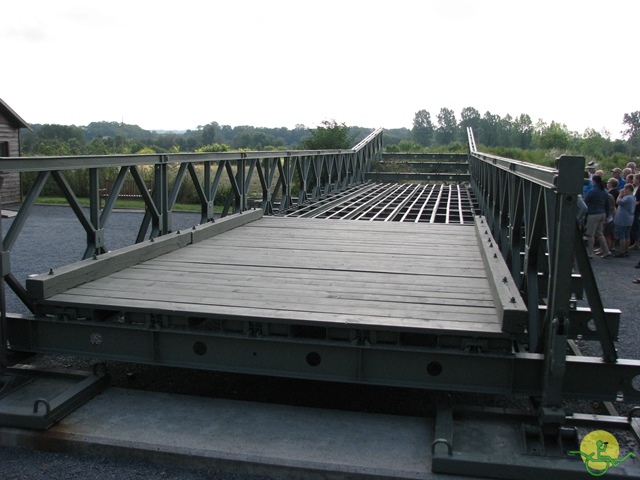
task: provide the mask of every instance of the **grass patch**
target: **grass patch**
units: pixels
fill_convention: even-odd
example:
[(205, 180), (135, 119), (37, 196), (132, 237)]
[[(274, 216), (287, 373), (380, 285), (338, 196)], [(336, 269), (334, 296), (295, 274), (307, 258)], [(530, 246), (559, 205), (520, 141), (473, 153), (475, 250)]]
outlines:
[[(145, 206), (144, 201), (140, 199), (117, 199), (114, 208), (121, 209), (135, 209), (144, 210)], [(48, 196), (46, 197), (39, 197), (36, 202), (36, 204), (45, 205), (69, 205), (65, 197), (54, 197)], [(198, 204), (175, 204), (173, 211), (187, 211), (200, 212), (202, 207)], [(89, 207), (90, 203), (89, 198), (77, 198), (79, 204), (84, 207)], [(222, 207), (215, 206), (214, 211), (222, 210)]]

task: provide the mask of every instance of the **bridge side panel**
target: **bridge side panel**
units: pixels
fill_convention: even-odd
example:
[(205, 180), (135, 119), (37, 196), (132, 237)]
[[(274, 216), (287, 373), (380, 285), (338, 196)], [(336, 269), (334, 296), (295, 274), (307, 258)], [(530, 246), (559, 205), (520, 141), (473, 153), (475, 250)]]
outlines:
[(528, 309), (521, 297), (520, 293), (500, 252), (499, 246), (495, 241), (483, 216), (477, 216), (475, 220), (476, 231), (481, 253), (494, 299), (495, 305), (502, 327), (502, 331), (517, 334), (523, 334), (528, 321)]
[(225, 217), (214, 223), (197, 226), (192, 230), (185, 232), (164, 235), (143, 243), (137, 244), (98, 256), (93, 259), (87, 259), (59, 269), (27, 279), (26, 284), (28, 295), (37, 302), (87, 282), (95, 280), (137, 264), (211, 237), (258, 219), (262, 217), (262, 210), (256, 210), (251, 212)]

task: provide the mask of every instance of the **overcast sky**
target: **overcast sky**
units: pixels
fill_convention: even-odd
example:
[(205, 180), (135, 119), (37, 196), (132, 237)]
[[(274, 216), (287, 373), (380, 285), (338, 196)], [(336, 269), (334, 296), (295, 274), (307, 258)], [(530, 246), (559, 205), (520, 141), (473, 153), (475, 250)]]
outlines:
[(577, 1), (405, 0), (286, 0), (168, 1), (4, 0), (0, 9), (0, 41), (3, 65), (0, 77), (0, 97), (27, 122), (85, 125), (93, 121), (122, 121), (149, 129), (193, 129), (216, 120), (219, 124), (293, 128), (297, 123), (312, 127), (327, 119), (363, 127), (410, 128), (416, 111), (428, 109), (434, 121), (441, 107), (452, 109), (458, 118), (464, 106), (502, 116), (529, 114), (533, 121), (565, 123), (571, 131), (608, 130), (613, 138), (620, 138), (623, 114), (640, 110), (640, 60), (638, 56), (640, 0)]

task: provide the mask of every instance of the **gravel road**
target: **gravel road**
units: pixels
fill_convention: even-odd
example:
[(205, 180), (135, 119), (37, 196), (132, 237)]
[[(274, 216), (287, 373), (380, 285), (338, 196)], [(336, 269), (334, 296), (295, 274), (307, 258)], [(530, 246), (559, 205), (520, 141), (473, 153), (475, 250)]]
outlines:
[[(422, 416), (431, 413), (439, 397), (449, 394), (356, 385), (340, 385), (338, 389), (334, 384), (155, 367), (109, 362), (107, 366), (114, 386), (224, 398), (316, 407)], [(0, 480), (63, 479), (127, 479), (157, 478), (168, 479), (267, 480), (267, 477), (249, 477), (220, 472), (165, 467), (138, 462), (126, 462), (62, 454), (45, 453), (12, 448), (1, 448), (0, 453)], [(85, 234), (69, 208), (36, 205), (11, 253), (12, 271), (22, 283), (30, 274), (46, 272), (80, 259), (84, 250)], [(631, 283), (634, 276), (640, 276), (640, 269), (633, 268), (640, 259), (640, 251), (634, 251), (629, 258), (594, 259), (592, 263), (605, 307), (622, 309), (618, 350), (621, 358), (640, 359), (640, 285)], [(134, 243), (142, 216), (141, 212), (113, 212), (106, 231), (107, 247), (112, 250)], [(519, 408), (526, 403), (526, 399), (493, 397), (457, 394), (461, 403)], [(36, 362), (45, 365), (61, 365), (77, 369), (88, 368), (93, 360), (64, 357), (40, 356)], [(174, 229), (190, 228), (199, 221), (199, 213), (173, 213)], [(12, 293), (7, 291), (8, 311), (26, 313), (26, 309)], [(578, 344), (585, 354), (599, 356), (599, 345), (583, 341)], [(2, 227), (5, 234), (14, 219), (2, 219)], [(630, 404), (615, 404), (623, 412), (628, 411)], [(600, 407), (594, 404), (586, 406), (600, 412)]]

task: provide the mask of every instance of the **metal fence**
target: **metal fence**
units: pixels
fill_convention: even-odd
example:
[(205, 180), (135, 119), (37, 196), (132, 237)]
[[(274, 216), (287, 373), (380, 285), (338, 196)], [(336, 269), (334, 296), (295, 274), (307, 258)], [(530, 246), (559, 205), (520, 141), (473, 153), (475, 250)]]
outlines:
[[(172, 232), (172, 215), (181, 189), (190, 188), (195, 190), (201, 213), (201, 223), (214, 222), (215, 218), (245, 211), (251, 208), (261, 208), (268, 215), (323, 195), (339, 191), (350, 185), (364, 182), (366, 173), (373, 162), (379, 160), (382, 154), (382, 128), (373, 132), (353, 148), (347, 150), (242, 152), (52, 157), (0, 157), (0, 172), (33, 172), (34, 177), (12, 224), (3, 239), (0, 259), (3, 278), (25, 305), (30, 306), (24, 286), (13, 276), (11, 268), (11, 251), (33, 207), (48, 181), (53, 180), (73, 210), (86, 235), (86, 248), (83, 259), (106, 252), (105, 232), (119, 196), (136, 196), (144, 203), (145, 213), (139, 229), (136, 243)], [(68, 177), (70, 173), (81, 170), (87, 184), (82, 187), (88, 192), (89, 206), (84, 208)], [(110, 191), (104, 191), (108, 181)], [(133, 195), (129, 191), (132, 186), (135, 191)]]
[[(468, 128), (469, 148), (469, 167), (472, 186), (483, 214), (517, 285), (529, 307), (528, 335), (530, 351), (541, 352), (550, 346), (549, 338), (551, 328), (566, 334), (572, 316), (578, 319), (576, 302), (585, 292), (590, 307), (584, 319), (593, 319), (605, 362), (615, 362), (617, 358), (614, 342), (617, 330), (616, 311), (605, 312), (577, 222), (577, 201), (583, 187), (585, 158), (578, 156), (562, 156), (556, 160), (555, 169), (478, 152), (472, 130)], [(538, 304), (545, 308), (531, 308)]]

